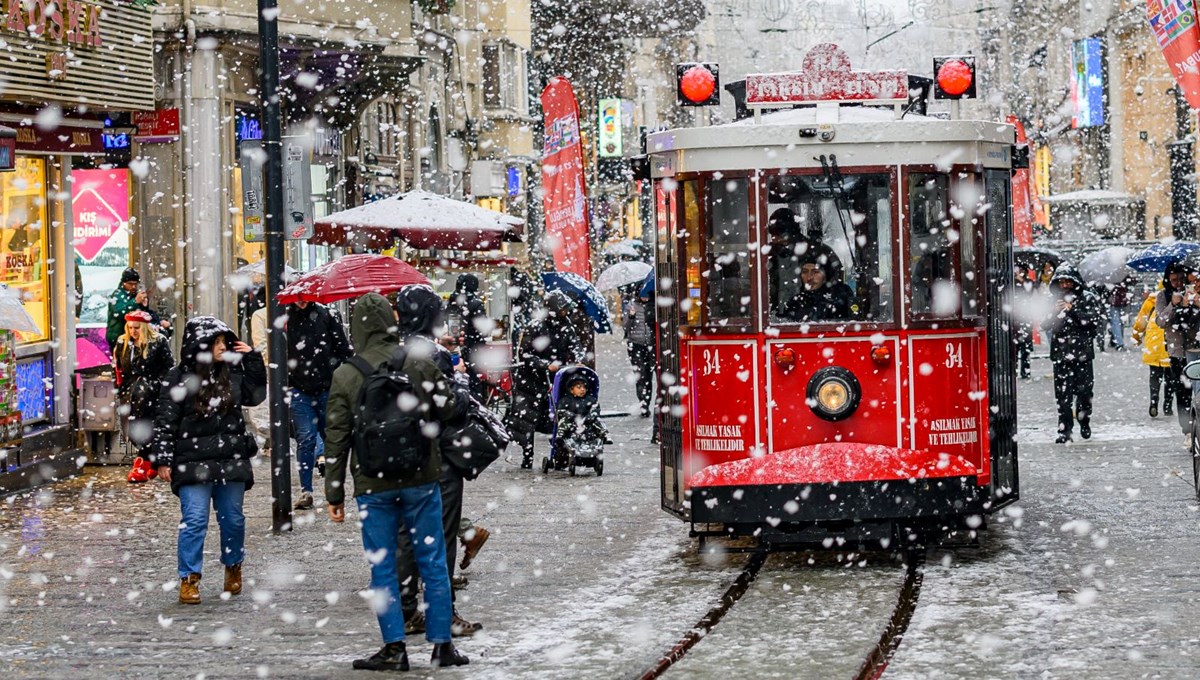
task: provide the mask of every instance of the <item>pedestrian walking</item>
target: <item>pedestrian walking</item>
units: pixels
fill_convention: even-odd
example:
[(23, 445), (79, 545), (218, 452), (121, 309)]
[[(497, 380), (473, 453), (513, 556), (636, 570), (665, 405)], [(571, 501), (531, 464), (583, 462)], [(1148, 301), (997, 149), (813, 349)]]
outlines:
[(1119, 351), (1125, 350), (1124, 335), (1124, 327), (1130, 303), (1130, 286), (1136, 283), (1136, 279), (1132, 282), (1127, 279), (1113, 286), (1108, 301), (1108, 329), (1110, 346)]
[(628, 355), (632, 366), (637, 375), (636, 392), (639, 401), (641, 417), (648, 417), (653, 402), (656, 359), (653, 313), (653, 306), (650, 300), (640, 296), (641, 281), (624, 287), (620, 290), (624, 335)]
[(1155, 321), (1155, 294), (1148, 291), (1144, 301), (1135, 319), (1132, 330), (1132, 338), (1135, 344), (1140, 344), (1142, 360), (1149, 370), (1150, 405), (1148, 410), (1151, 418), (1157, 417), (1159, 412), (1159, 391), (1164, 391), (1162, 403), (1164, 415), (1172, 416), (1174, 395), (1171, 390), (1171, 382), (1168, 378), (1171, 362), (1166, 347), (1163, 329)]
[(1172, 263), (1164, 269), (1163, 289), (1155, 296), (1155, 322), (1163, 330), (1166, 349), (1171, 361), (1167, 376), (1167, 389), (1175, 395), (1176, 416), (1182, 431), (1185, 435), (1189, 433), (1191, 424), (1190, 409), (1192, 398), (1191, 389), (1184, 386), (1182, 371), (1187, 362), (1187, 350), (1197, 348), (1197, 331), (1200, 326), (1200, 300), (1193, 286), (1189, 286), (1189, 277), (1196, 273), (1182, 263)]
[(518, 344), (518, 358), (513, 373), (513, 401), (504, 423), (522, 450), (522, 468), (531, 469), (533, 465), (535, 432), (550, 433), (552, 426), (549, 413), (549, 392), (553, 374), (564, 365), (583, 363), (584, 350), (571, 319), (575, 307), (573, 301), (560, 291), (551, 291), (546, 294), (543, 307), (535, 312), (523, 331)]
[(455, 292), (446, 311), (451, 326), (452, 334), (460, 342), (470, 384), (470, 391), (478, 399), (484, 399), (483, 385), (478, 364), (479, 357), (478, 353), (486, 344), (495, 326), (494, 322), (487, 315), (486, 308), (478, 293), (480, 283), (476, 274), (464, 273), (457, 278)]
[(149, 301), (147, 292), (140, 284), (140, 274), (132, 267), (124, 270), (121, 275), (119, 285), (113, 292), (109, 299), (106, 334), (105, 338), (111, 351), (116, 345), (117, 341), (125, 331), (125, 316), (131, 312), (140, 310), (150, 314), (155, 323), (164, 329), (170, 325), (166, 322), (159, 322), (148, 306)]
[[(374, 606), (384, 645), (376, 654), (353, 662), (355, 669), (407, 671), (409, 666), (397, 568), (398, 538), (403, 526), (412, 544), (419, 573), (424, 583), (426, 639), (435, 645), (430, 659), (435, 666), (453, 666), (469, 664), (468, 658), (456, 649), (451, 640), (452, 605), (442, 522), (441, 493), (437, 482), (441, 469), (440, 454), (430, 436), (443, 425), (464, 413), (465, 408), (432, 359), (398, 348), (396, 313), (384, 297), (371, 292), (358, 299), (351, 316), (351, 337), (358, 352), (354, 361), (339, 366), (332, 377), (326, 426), (326, 457), (328, 470), (324, 484), (329, 516), (336, 523), (344, 522), (345, 481), (349, 470), (358, 507), (364, 551), (369, 557)], [(395, 409), (375, 411), (365, 407), (389, 385), (404, 390), (390, 404), (398, 404), (401, 397), (412, 406), (399, 417)], [(396, 463), (385, 467), (381, 446)], [(367, 378), (359, 364), (378, 368)], [(393, 436), (368, 436), (367, 428)]]
[[(450, 352), (435, 338), (444, 321), (441, 298), (429, 287), (410, 286), (400, 292), (395, 300), (401, 342), (410, 355), (429, 359), (438, 367), (443, 379), (464, 406), (463, 412), (446, 431), (454, 429), (453, 425), (464, 421), (469, 401), (467, 369), (463, 362), (453, 363)], [(462, 520), (466, 472), (445, 449), (439, 446), (441, 457), (441, 473), (438, 479), (441, 496), (443, 538), (448, 580), (454, 582), (460, 527)], [(418, 566), (411, 542), (405, 534), (400, 538), (398, 563), (402, 605), (407, 635), (425, 631), (425, 618), (418, 610)], [(458, 613), (452, 588), (452, 613), (451, 630), (453, 636), (469, 636), (482, 629), (482, 625), (468, 621)]]
[(1026, 270), (1019, 266), (1014, 269), (1014, 291), (1011, 318), (1013, 326), (1013, 344), (1015, 355), (1015, 362), (1020, 379), (1027, 380), (1031, 378), (1031, 357), (1033, 346), (1033, 322), (1028, 312), (1033, 306), (1033, 284), (1027, 278)]
[(186, 322), (179, 364), (170, 370), (160, 391), (150, 456), (160, 478), (171, 484), (172, 491), (179, 497), (182, 517), (178, 530), (177, 551), (180, 603), (199, 604), (201, 599), (199, 588), (203, 567), (203, 550), (209, 519), (209, 505), (215, 510), (220, 532), (220, 560), (224, 567), (224, 591), (234, 595), (241, 593), (245, 535), (244, 495), (254, 484), (251, 460), (257, 453), (257, 444), (246, 430), (241, 407), (259, 404), (265, 396), (266, 374), (261, 355), (236, 337), (232, 329), (212, 316), (201, 316)]
[(1051, 348), (1055, 394), (1058, 411), (1058, 433), (1056, 444), (1071, 441), (1074, 421), (1078, 419), (1080, 436), (1085, 439), (1091, 436), (1090, 420), (1094, 385), (1093, 363), (1096, 350), (1093, 344), (1099, 317), (1100, 300), (1085, 284), (1075, 267), (1066, 262), (1057, 267), (1049, 287), (1055, 306), (1041, 326), (1052, 335)]
[(324, 452), (327, 402), (333, 373), (340, 364), (351, 356), (352, 352), (341, 321), (330, 308), (320, 303), (301, 301), (288, 306), (286, 335), (288, 344), (288, 382), (290, 390), (290, 412), (297, 442), (297, 460), (301, 492), (295, 506), (296, 510), (307, 510), (313, 508), (313, 471)]
[(118, 396), (121, 405), (123, 429), (127, 438), (139, 452), (126, 479), (131, 483), (143, 483), (156, 476), (155, 470), (141, 453), (146, 444), (152, 439), (156, 406), (162, 385), (174, 363), (169, 341), (159, 333), (150, 314), (141, 310), (134, 310), (125, 315), (125, 333), (118, 338), (113, 351), (113, 357), (117, 380)]

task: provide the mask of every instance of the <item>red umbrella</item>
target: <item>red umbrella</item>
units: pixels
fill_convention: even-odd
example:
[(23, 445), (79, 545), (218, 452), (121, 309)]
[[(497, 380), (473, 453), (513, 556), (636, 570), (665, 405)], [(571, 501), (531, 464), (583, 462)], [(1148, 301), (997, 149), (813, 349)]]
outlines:
[(342, 257), (300, 276), (278, 293), (277, 298), (281, 303), (286, 304), (302, 301), (328, 303), (344, 299), (357, 297), (370, 292), (385, 294), (396, 291), (408, 285), (419, 284), (429, 285), (428, 279), (409, 264), (390, 256), (374, 254), (355, 254)]

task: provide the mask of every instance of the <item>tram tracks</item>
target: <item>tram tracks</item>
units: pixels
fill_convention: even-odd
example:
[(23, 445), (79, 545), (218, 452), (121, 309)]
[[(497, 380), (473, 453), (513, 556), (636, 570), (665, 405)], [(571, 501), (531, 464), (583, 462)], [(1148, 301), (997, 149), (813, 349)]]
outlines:
[[(904, 557), (905, 575), (890, 617), (879, 639), (865, 656), (854, 676), (854, 680), (878, 680), (883, 674), (899, 647), (917, 605), (923, 584), (925, 551), (910, 551)], [(772, 551), (768, 549), (754, 552), (743, 569), (713, 607), (669, 650), (652, 666), (637, 676), (638, 680), (658, 680), (678, 662), (717, 625), (751, 587)]]

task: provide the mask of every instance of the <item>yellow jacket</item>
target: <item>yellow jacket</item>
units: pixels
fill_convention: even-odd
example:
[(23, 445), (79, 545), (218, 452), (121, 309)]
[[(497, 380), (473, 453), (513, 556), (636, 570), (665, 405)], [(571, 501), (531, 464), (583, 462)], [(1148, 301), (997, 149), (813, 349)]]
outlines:
[(1170, 359), (1166, 349), (1164, 332), (1154, 321), (1155, 298), (1152, 294), (1144, 302), (1135, 320), (1132, 332), (1133, 341), (1142, 345), (1142, 359), (1144, 364), (1151, 366), (1169, 367)]

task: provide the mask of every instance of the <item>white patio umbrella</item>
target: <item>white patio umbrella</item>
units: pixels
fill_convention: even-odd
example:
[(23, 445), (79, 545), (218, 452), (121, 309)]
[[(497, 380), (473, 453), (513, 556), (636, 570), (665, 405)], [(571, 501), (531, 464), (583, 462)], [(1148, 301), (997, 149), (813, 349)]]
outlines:
[(390, 247), (397, 237), (417, 249), (498, 250), (503, 242), (521, 241), (520, 229), (524, 220), (466, 202), (419, 190), (415, 190), (317, 218), (311, 243), (342, 246), (357, 245), (373, 248)]
[(629, 284), (642, 282), (652, 269), (651, 265), (638, 261), (624, 261), (611, 266), (602, 272), (596, 280), (595, 285), (598, 290), (603, 291), (612, 290)]
[(37, 333), (41, 331), (32, 317), (25, 309), (19, 291), (6, 285), (0, 284), (0, 328), (14, 331), (30, 333)]

